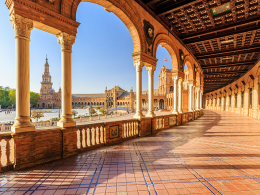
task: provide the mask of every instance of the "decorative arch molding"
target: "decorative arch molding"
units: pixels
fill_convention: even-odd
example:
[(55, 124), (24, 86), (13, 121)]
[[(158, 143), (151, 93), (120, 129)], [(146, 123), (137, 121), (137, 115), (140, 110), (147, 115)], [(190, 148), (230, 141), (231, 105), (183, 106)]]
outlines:
[(171, 57), (172, 63), (172, 70), (178, 71), (178, 69), (180, 62), (179, 58), (176, 56), (178, 56), (178, 52), (176, 47), (174, 47), (174, 43), (173, 42), (169, 36), (165, 34), (157, 34), (155, 37), (153, 44), (152, 51), (152, 56), (156, 58), (156, 54), (158, 46), (160, 45), (165, 48), (169, 53)]
[(129, 31), (131, 35), (133, 41), (134, 49), (134, 53), (142, 51), (147, 51), (147, 47), (145, 43), (145, 36), (143, 30), (141, 19), (141, 18), (135, 7), (132, 2), (132, 0), (127, 0), (121, 1), (123, 0), (74, 0), (71, 4), (71, 15), (70, 17), (74, 20), (76, 20), (76, 14), (78, 7), (81, 2), (87, 2), (96, 4), (102, 6), (106, 11), (111, 12), (112, 12), (125, 24)]

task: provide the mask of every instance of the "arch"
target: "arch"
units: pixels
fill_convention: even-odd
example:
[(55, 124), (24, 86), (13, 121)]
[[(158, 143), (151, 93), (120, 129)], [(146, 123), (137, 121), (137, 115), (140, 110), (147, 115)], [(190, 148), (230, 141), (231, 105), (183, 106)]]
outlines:
[(194, 65), (192, 65), (193, 60), (190, 56), (186, 56), (185, 61), (184, 59), (184, 64), (186, 64), (188, 68), (189, 74), (188, 73), (189, 80), (193, 80), (195, 77), (194, 72), (195, 74), (194, 69)]
[(166, 49), (169, 53), (171, 57), (172, 65), (172, 70), (178, 70), (179, 64), (179, 58), (177, 56), (178, 53), (175, 47), (173, 42), (169, 36), (165, 34), (157, 34), (154, 40), (153, 47), (153, 53), (152, 51), (153, 57), (157, 58), (156, 57), (156, 54), (159, 44)]
[[(71, 6), (71, 18), (76, 21), (76, 14), (78, 7), (81, 2), (87, 2), (96, 4), (101, 6), (105, 8), (105, 10), (109, 12), (113, 12), (125, 25), (128, 29), (131, 35), (133, 43), (134, 51), (135, 52), (146, 51), (145, 37), (142, 26), (141, 17), (132, 2), (132, 0), (125, 0), (123, 4), (122, 4), (121, 0), (74, 0), (74, 1)], [(65, 3), (66, 2), (62, 2), (60, 7), (63, 7)]]

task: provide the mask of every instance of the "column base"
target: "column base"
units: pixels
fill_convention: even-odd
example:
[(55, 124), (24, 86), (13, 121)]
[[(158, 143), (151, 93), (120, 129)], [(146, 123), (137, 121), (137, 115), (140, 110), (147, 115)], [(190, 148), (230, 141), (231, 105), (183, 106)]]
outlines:
[(140, 115), (134, 115), (133, 118), (136, 119), (141, 119), (146, 117), (142, 114), (138, 114)]
[(178, 114), (178, 111), (172, 111), (172, 114)]
[(74, 122), (57, 122), (57, 126), (64, 128), (69, 127), (75, 127), (76, 126), (76, 122), (72, 121)]
[(35, 129), (35, 126), (21, 127), (17, 127), (13, 126), (12, 125), (11, 130), (13, 133), (17, 133), (28, 132), (35, 131), (36, 127)]
[(152, 118), (157, 116), (152, 112), (153, 113), (148, 113), (144, 116), (147, 118)]
[(179, 114), (183, 113), (183, 112), (179, 110), (178, 112)]

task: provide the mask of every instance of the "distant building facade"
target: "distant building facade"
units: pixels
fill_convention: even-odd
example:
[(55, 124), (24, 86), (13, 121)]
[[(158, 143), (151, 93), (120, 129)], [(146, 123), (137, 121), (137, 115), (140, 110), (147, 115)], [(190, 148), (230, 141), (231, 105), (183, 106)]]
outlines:
[[(72, 94), (72, 107), (87, 107), (91, 106), (96, 107), (125, 107), (134, 110), (136, 105), (136, 98), (135, 93), (132, 88), (129, 92), (118, 86), (113, 87), (115, 88), (109, 89), (105, 88), (105, 92), (97, 94)], [(154, 89), (154, 105), (155, 109), (166, 109), (170, 110), (173, 109), (173, 94), (174, 90), (173, 75), (171, 69), (167, 69), (164, 65), (160, 70), (158, 85), (158, 89)], [(57, 108), (61, 106), (61, 88), (57, 93), (52, 87), (51, 76), (49, 70), (49, 65), (47, 57), (46, 62), (44, 66), (44, 73), (42, 76), (41, 88), (40, 93), (40, 98), (37, 103), (38, 108)], [(142, 104), (143, 110), (148, 110), (148, 90), (142, 92)], [(188, 90), (188, 68), (184, 71), (185, 73), (185, 78), (183, 84), (183, 90)]]

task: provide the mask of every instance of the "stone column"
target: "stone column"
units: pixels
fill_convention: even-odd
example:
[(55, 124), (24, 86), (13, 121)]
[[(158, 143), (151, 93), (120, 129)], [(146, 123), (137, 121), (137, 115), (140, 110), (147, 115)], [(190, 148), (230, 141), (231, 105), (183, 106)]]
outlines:
[(192, 101), (193, 103), (192, 98), (193, 100), (192, 96), (193, 92), (192, 93), (193, 89), (193, 84), (189, 84), (190, 88), (189, 87), (190, 91), (190, 92), (189, 96), (190, 94), (189, 99), (189, 112), (192, 112), (193, 110), (193, 108)]
[(177, 85), (178, 77), (176, 76), (173, 78), (174, 82), (174, 101), (173, 99), (174, 103), (173, 101), (174, 108), (173, 106), (173, 112), (171, 113), (176, 114), (178, 114), (177, 109)]
[(148, 72), (148, 105), (149, 103), (148, 110), (148, 114), (147, 112), (146, 117), (155, 117), (156, 115), (154, 113), (154, 72), (156, 67), (154, 66), (147, 66), (146, 69)]
[(199, 106), (200, 102), (199, 100), (200, 98), (200, 89), (197, 89), (197, 96), (196, 107), (197, 105), (196, 110), (199, 110), (200, 108), (200, 104)]
[(202, 109), (202, 102), (203, 96), (203, 92), (201, 90), (200, 95), (200, 109)]
[(178, 92), (179, 90), (178, 96), (179, 100), (178, 98), (178, 112), (181, 113), (182, 113), (182, 78), (180, 78), (178, 82), (178, 90), (179, 88)]
[(193, 86), (193, 95), (192, 93), (193, 97), (193, 103), (192, 101), (193, 105), (193, 111), (195, 111), (195, 86)]
[(12, 126), (11, 131), (15, 133), (26, 132), (31, 131), (35, 131), (35, 127), (33, 125), (30, 121), (30, 56), (29, 58), (30, 50), (29, 46), (31, 30), (33, 29), (33, 21), (29, 19), (13, 13), (12, 12), (10, 20), (15, 33), (16, 60), (16, 119), (16, 123)]
[(136, 68), (136, 114), (132, 117), (138, 119), (144, 118), (144, 116), (142, 112), (142, 71), (143, 65), (140, 61), (136, 61), (135, 60), (134, 65)]
[(61, 46), (61, 67), (62, 71), (61, 80), (62, 87), (61, 89), (62, 95), (61, 93), (62, 99), (62, 113), (61, 120), (56, 125), (64, 128), (65, 127), (71, 127), (76, 126), (76, 122), (72, 119), (72, 103), (71, 105), (72, 99), (72, 65), (71, 61), (72, 45), (74, 44), (76, 37), (72, 35), (70, 35), (64, 32), (63, 32), (56, 36), (58, 42)]

